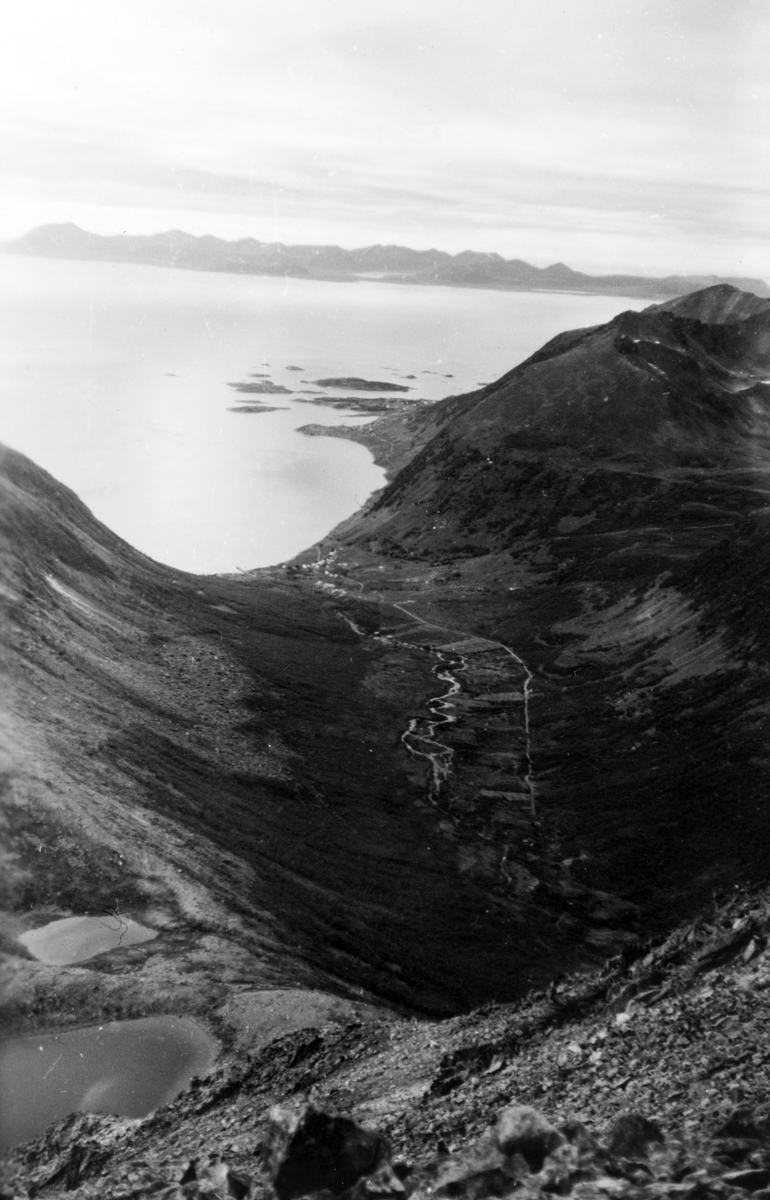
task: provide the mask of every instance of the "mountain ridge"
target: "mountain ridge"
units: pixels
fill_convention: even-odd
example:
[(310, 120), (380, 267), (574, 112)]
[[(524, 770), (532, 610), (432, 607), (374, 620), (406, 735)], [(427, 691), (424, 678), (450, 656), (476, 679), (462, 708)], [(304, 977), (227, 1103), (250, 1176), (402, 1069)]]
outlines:
[[(346, 524), (362, 524), (369, 512), (381, 514), (415, 476), (422, 460), (448, 453), (447, 447), (431, 446), (431, 436), (440, 437), (451, 428), (455, 442), (465, 436), (465, 469), (509, 471), (507, 446), (513, 456), (547, 450), (586, 454), (595, 470), (607, 456), (635, 457), (658, 471), (699, 455), (729, 455), (728, 447), (750, 447), (751, 456), (764, 451), (769, 433), (770, 393), (767, 382), (770, 345), (770, 303), (725, 285), (716, 286), (639, 312), (625, 311), (605, 324), (561, 333), (496, 381), (462, 397), (452, 397), (411, 416), (385, 418), (391, 429), (406, 421), (421, 447), (409, 457), (407, 468)], [(461, 478), (442, 460), (447, 504)], [(422, 543), (441, 538), (435, 527), (414, 524)], [(455, 520), (443, 520), (451, 538), (462, 523), (459, 503)], [(499, 492), (501, 513), (509, 504), (510, 481)], [(488, 487), (488, 503), (496, 503), (494, 488)], [(443, 512), (444, 501), (439, 497), (430, 502)], [(361, 432), (368, 437), (379, 421)]]
[(689, 293), (696, 288), (724, 282), (767, 298), (770, 288), (764, 280), (672, 275), (660, 279), (624, 274), (594, 276), (574, 271), (561, 262), (540, 269), (520, 259), (505, 260), (500, 254), (466, 251), (453, 255), (437, 250), (416, 251), (406, 247), (377, 245), (349, 251), (337, 246), (264, 243), (250, 237), (228, 242), (210, 235), (195, 236), (177, 230), (151, 235), (94, 235), (70, 223), (40, 226), (5, 247), (9, 253), (95, 260), (136, 262), (177, 268), (274, 275), (337, 281), (354, 281), (372, 274), (390, 282), (511, 290), (559, 290), (664, 299)]

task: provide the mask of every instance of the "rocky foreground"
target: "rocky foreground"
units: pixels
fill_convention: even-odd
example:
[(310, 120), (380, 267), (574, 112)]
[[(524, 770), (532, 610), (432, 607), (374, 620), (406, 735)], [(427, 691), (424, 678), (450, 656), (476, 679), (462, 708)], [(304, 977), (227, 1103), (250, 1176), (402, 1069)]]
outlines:
[(770, 956), (766, 950), (770, 919), (770, 892), (764, 889), (728, 898), (651, 949), (638, 947), (599, 972), (571, 977), (515, 1005), (494, 1005), (444, 1023), (404, 1020), (341, 1020), (278, 1038), (258, 1051), (226, 1052), (220, 1065), (174, 1102), (141, 1122), (77, 1114), (7, 1158), (3, 1196), (100, 1197), (273, 1197), (283, 1200), (310, 1194), (347, 1197), (471, 1197), (548, 1195), (720, 1198), (770, 1192)]

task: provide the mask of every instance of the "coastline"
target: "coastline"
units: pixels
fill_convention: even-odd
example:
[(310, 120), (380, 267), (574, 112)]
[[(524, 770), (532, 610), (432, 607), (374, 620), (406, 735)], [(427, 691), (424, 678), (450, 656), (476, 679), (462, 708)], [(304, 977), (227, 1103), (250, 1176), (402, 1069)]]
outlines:
[[(527, 294), (566, 295), (593, 297), (625, 297), (647, 300), (651, 303), (664, 301), (682, 293), (660, 288), (635, 290), (633, 285), (619, 285), (607, 288), (590, 288), (574, 286), (557, 287), (529, 286), (524, 283), (499, 281), (494, 282), (450, 280), (418, 275), (392, 275), (375, 278), (365, 274), (332, 273), (312, 274), (299, 270), (252, 270), (228, 264), (220, 265), (209, 263), (199, 265), (188, 263), (159, 261), (151, 257), (139, 258), (34, 253), (26, 250), (16, 250), (12, 244), (0, 245), (0, 254), (70, 261), (116, 263), (128, 266), (147, 266), (170, 270), (271, 278), (295, 279), (310, 283), (337, 283), (352, 284), (381, 283), (469, 291), (494, 291)], [(656, 280), (643, 281), (655, 284)]]
[(402, 439), (398, 439), (398, 432), (404, 428), (399, 414), (395, 419), (390, 414), (378, 418), (370, 424), (359, 426), (329, 426), (317, 424), (304, 425), (297, 428), (297, 432), (309, 437), (333, 437), (360, 443), (372, 453), (375, 465), (382, 467), (385, 471), (387, 483), (391, 481), (401, 464), (405, 447), (400, 444)]

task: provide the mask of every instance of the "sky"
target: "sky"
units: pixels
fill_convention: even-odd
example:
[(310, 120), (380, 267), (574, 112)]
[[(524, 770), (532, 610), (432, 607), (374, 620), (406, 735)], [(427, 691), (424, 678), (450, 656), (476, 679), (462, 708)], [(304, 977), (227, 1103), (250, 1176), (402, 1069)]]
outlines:
[(0, 47), (0, 239), (13, 238), (42, 223), (71, 221), (96, 233), (149, 233), (174, 228), (232, 238), (355, 246), (392, 242), (419, 248), (492, 251), (543, 266), (559, 260), (585, 272), (708, 273), (770, 277), (770, 0), (90, 0), (25, 0), (4, 9)]

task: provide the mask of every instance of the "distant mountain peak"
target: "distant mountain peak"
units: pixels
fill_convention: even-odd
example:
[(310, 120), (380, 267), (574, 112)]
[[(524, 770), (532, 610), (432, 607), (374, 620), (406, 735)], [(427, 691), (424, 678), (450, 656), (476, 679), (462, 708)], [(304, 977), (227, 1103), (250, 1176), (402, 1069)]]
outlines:
[[(622, 313), (604, 325), (561, 333), (534, 355), (495, 382), (465, 396), (450, 397), (420, 418), (433, 435), (365, 513), (351, 522), (365, 538), (370, 528), (421, 556), (446, 557), (457, 544), (457, 529), (468, 529), (474, 553), (506, 551), (521, 536), (547, 529), (584, 508), (612, 524), (621, 493), (618, 479), (632, 460), (628, 490), (658, 495), (658, 476), (702, 459), (731, 465), (758, 462), (758, 447), (770, 446), (770, 396), (764, 382), (770, 375), (770, 302), (722, 284), (661, 305)], [(574, 476), (577, 457), (595, 477), (578, 503), (571, 484), (552, 482)], [(552, 493), (530, 480), (551, 478)], [(424, 520), (424, 514), (441, 513), (441, 521)]]
[(700, 320), (705, 323), (718, 324), (734, 323), (770, 310), (770, 298), (764, 298), (748, 292), (728, 283), (719, 283), (684, 296), (649, 307), (645, 312), (669, 312), (677, 316)]

